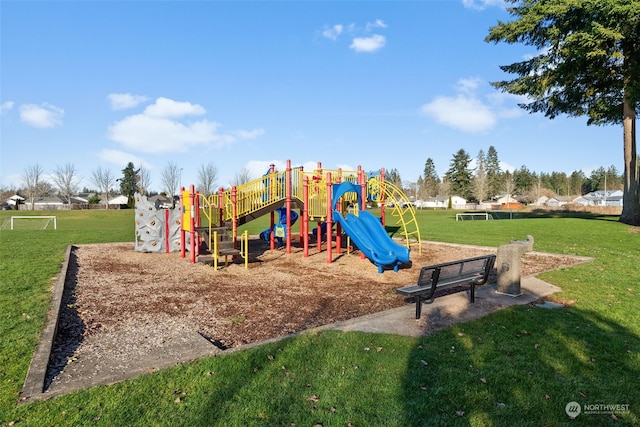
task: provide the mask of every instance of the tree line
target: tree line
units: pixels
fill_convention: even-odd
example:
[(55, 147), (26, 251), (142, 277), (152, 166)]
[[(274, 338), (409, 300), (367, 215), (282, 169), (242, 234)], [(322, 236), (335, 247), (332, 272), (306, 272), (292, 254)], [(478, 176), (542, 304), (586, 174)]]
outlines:
[(486, 152), (482, 148), (474, 159), (462, 147), (453, 155), (446, 172), (441, 178), (437, 173), (435, 164), (432, 158), (427, 158), (423, 172), (416, 181), (403, 181), (397, 169), (392, 169), (387, 172), (386, 179), (403, 189), (409, 195), (421, 200), (437, 196), (447, 197), (456, 195), (472, 202), (490, 201), (502, 195), (516, 196), (522, 203), (531, 203), (543, 196), (578, 196), (600, 190), (621, 190), (623, 186), (623, 175), (612, 165), (607, 168), (601, 167), (594, 170), (588, 175), (580, 169), (569, 174), (555, 171), (550, 173), (531, 171), (524, 165), (514, 171), (502, 170), (495, 146), (490, 146)]
[[(617, 190), (623, 188), (623, 177), (614, 166), (602, 167), (592, 171), (588, 176), (580, 170), (568, 174), (564, 172), (532, 172), (524, 165), (513, 171), (502, 171), (497, 151), (494, 146), (490, 146), (486, 153), (481, 149), (474, 159), (462, 148), (453, 154), (448, 170), (441, 178), (438, 174), (433, 159), (427, 158), (423, 172), (416, 181), (403, 181), (397, 167), (387, 170), (385, 179), (402, 189), (408, 195), (422, 201), (435, 196), (447, 197), (457, 195), (469, 201), (489, 201), (501, 195), (509, 194), (524, 203), (532, 203), (541, 196), (577, 196), (599, 190)], [(104, 203), (107, 209), (110, 196), (118, 194), (127, 196), (129, 206), (134, 207), (133, 197), (136, 192), (147, 196), (160, 195), (171, 197), (177, 195), (181, 184), (182, 169), (174, 162), (168, 162), (161, 171), (160, 192), (152, 191), (149, 171), (143, 167), (137, 167), (130, 161), (118, 177), (110, 169), (98, 167), (91, 172), (90, 182), (94, 187), (80, 187), (81, 179), (74, 164), (70, 163), (55, 167), (48, 175), (40, 164), (34, 164), (25, 168), (21, 177), (22, 181), (20, 188), (0, 188), (3, 201), (13, 194), (20, 194), (32, 208), (36, 200), (42, 197), (59, 196), (70, 206), (72, 197), (80, 192), (90, 194), (88, 202), (92, 204)], [(197, 176), (196, 190), (207, 196), (217, 191), (218, 171), (213, 162), (200, 164)], [(250, 181), (251, 176), (245, 168), (235, 174), (232, 185), (239, 185)]]
[[(89, 181), (94, 187), (85, 186), (80, 190), (82, 179), (73, 163), (56, 166), (48, 175), (44, 168), (38, 163), (26, 167), (21, 176), (21, 185), (16, 188), (0, 188), (0, 193), (3, 201), (15, 194), (25, 198), (25, 202), (33, 210), (35, 202), (40, 198), (55, 196), (60, 197), (67, 205), (71, 206), (72, 197), (82, 193), (89, 194), (88, 203), (93, 204), (104, 203), (108, 209), (110, 196), (119, 194), (127, 197), (129, 206), (134, 207), (134, 193), (138, 193), (149, 196), (161, 194), (172, 198), (177, 195), (181, 184), (182, 169), (174, 162), (168, 162), (161, 172), (161, 192), (150, 191), (151, 185), (150, 173), (146, 168), (140, 167), (136, 169), (134, 163), (129, 162), (125, 168), (121, 170), (122, 175), (118, 178), (112, 170), (100, 166), (93, 170)], [(201, 164), (198, 170), (198, 179), (197, 190), (208, 196), (216, 190), (217, 169), (212, 162)], [(247, 179), (248, 174), (244, 171), (236, 175), (236, 180)]]

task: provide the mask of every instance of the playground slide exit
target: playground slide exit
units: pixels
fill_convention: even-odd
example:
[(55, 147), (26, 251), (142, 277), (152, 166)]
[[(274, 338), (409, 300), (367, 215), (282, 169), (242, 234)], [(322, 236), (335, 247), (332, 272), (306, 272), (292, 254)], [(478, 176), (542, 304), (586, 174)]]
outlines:
[(338, 211), (333, 211), (333, 220), (340, 223), (344, 231), (353, 241), (366, 257), (370, 259), (378, 268), (378, 272), (382, 274), (384, 266), (392, 266), (394, 271), (398, 271), (400, 265), (409, 261), (410, 259), (408, 248), (397, 243), (389, 236), (378, 218), (367, 211), (360, 211), (359, 216), (349, 213), (345, 217)]

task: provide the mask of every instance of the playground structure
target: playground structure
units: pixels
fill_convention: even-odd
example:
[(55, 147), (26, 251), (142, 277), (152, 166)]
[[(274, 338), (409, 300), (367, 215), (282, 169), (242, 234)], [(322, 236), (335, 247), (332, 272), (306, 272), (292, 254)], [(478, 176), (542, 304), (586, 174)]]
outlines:
[[(401, 264), (408, 262), (411, 245), (415, 243), (420, 252), (420, 234), (413, 207), (404, 193), (398, 188), (385, 180), (385, 170), (366, 173), (359, 166), (357, 171), (331, 170), (323, 169), (320, 162), (312, 172), (305, 172), (302, 167), (293, 168), (288, 160), (284, 171), (276, 171), (273, 164), (268, 173), (257, 179), (208, 196), (196, 192), (192, 184), (188, 190), (181, 188), (181, 256), (185, 259), (188, 242), (191, 262), (195, 263), (203, 248), (210, 253), (216, 268), (218, 257), (242, 256), (247, 266), (248, 242), (246, 231), (242, 236), (237, 235), (239, 226), (269, 213), (271, 226), (261, 233), (262, 238), (269, 241), (271, 250), (275, 249), (277, 239), (285, 248), (287, 253), (292, 253), (292, 226), (298, 217), (300, 241), (305, 257), (309, 256), (311, 244), (310, 223), (317, 222), (315, 230), (317, 251), (322, 252), (323, 230), (327, 231), (325, 241), (328, 263), (332, 263), (334, 254), (339, 255), (342, 249), (343, 234), (347, 236), (347, 249), (351, 240), (364, 256), (368, 257), (377, 267), (380, 273), (386, 268), (397, 270)], [(404, 242), (401, 246), (391, 238), (385, 228), (389, 219), (394, 223), (388, 226), (398, 233)], [(367, 203), (378, 203), (382, 217), (377, 218), (367, 211)], [(275, 212), (279, 212), (279, 221), (275, 220)]]

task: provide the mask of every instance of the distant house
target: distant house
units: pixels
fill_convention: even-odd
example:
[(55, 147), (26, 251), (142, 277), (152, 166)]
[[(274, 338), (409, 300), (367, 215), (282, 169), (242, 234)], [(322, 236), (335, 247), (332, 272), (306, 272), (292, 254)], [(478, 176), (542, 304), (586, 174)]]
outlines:
[(544, 196), (541, 196), (532, 203), (533, 206), (545, 206), (547, 202), (549, 199), (549, 197), (542, 195)]
[(619, 190), (611, 190), (605, 191), (599, 190), (587, 194), (581, 197), (590, 206), (623, 206), (623, 191)]
[(16, 194), (7, 199), (6, 203), (9, 205), (13, 206), (24, 203), (25, 199), (25, 198)]
[[(33, 209), (36, 210), (52, 210), (61, 209), (67, 206), (63, 199), (59, 197), (55, 196), (48, 196), (46, 197), (39, 197), (34, 200)], [(31, 209), (31, 204), (28, 200), (25, 205), (21, 205), (22, 209)]]
[(109, 206), (110, 205), (127, 205), (128, 203), (128, 197), (123, 195), (118, 195), (108, 201)]
[(508, 194), (503, 195), (499, 195), (495, 200), (491, 202), (491, 209), (496, 210), (522, 209), (523, 205), (519, 202), (515, 196)]
[(454, 209), (465, 209), (467, 201), (463, 198), (455, 195), (450, 197), (444, 196), (440, 196), (430, 197), (420, 203), (421, 208), (439, 209), (445, 209), (449, 207), (449, 201), (451, 198), (451, 207)]
[(550, 198), (545, 202), (545, 206), (550, 207), (560, 207), (568, 204), (572, 204), (574, 202), (575, 198), (574, 196), (555, 196)]

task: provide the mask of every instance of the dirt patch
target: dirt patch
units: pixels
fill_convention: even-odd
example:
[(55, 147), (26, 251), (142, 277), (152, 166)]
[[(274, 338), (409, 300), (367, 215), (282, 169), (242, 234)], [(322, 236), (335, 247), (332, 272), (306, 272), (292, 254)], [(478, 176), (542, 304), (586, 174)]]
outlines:
[[(165, 254), (135, 252), (133, 243), (82, 245), (73, 250), (70, 262), (71, 290), (64, 295), (58, 333), (52, 354), (48, 384), (64, 370), (66, 365), (77, 359), (93, 359), (128, 360), (162, 347), (165, 342), (174, 342), (184, 334), (196, 332), (223, 349), (282, 336), (314, 327), (379, 312), (406, 304), (405, 300), (394, 292), (397, 287), (415, 283), (421, 266), (455, 260), (495, 252), (489, 248), (485, 248), (424, 242), (421, 254), (413, 247), (411, 267), (379, 274), (376, 266), (356, 253), (334, 256), (331, 264), (327, 263), (327, 252), (313, 251), (305, 258), (301, 249), (294, 247), (289, 255), (282, 249), (272, 251), (261, 240), (250, 240), (249, 269), (241, 263), (231, 263), (217, 271), (205, 264), (191, 264), (177, 253)], [(577, 263), (573, 257), (551, 256), (533, 253), (523, 256), (522, 275), (526, 276)]]

